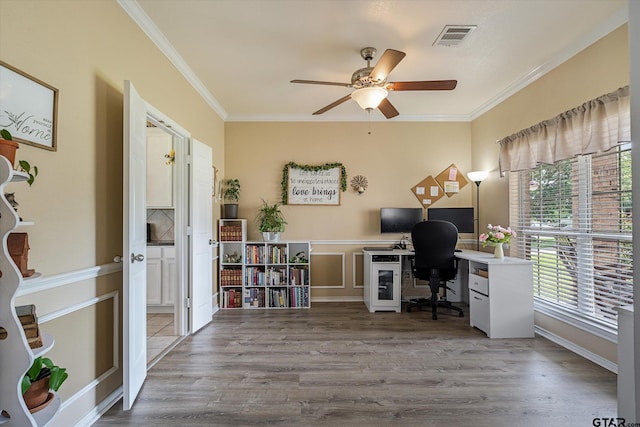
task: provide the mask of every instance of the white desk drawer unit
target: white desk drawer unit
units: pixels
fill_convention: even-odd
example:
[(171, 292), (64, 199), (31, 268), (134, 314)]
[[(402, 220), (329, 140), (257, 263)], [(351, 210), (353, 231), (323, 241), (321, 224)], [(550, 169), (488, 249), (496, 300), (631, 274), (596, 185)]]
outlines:
[[(484, 331), (489, 338), (529, 338), (534, 336), (532, 268), (531, 261), (517, 258), (507, 257), (500, 259), (494, 258), (493, 254), (481, 252), (465, 250), (457, 253), (455, 257), (469, 262), (469, 274), (468, 278), (469, 294), (470, 325)], [(478, 271), (483, 271), (488, 277), (481, 276)]]
[(484, 295), (488, 297), (489, 293), (488, 278), (483, 277), (476, 274), (470, 273), (469, 276), (469, 290), (475, 291)]
[(472, 291), (470, 294), (469, 307), (470, 305), (470, 325), (486, 332), (490, 330), (490, 302), (489, 297), (480, 293)]

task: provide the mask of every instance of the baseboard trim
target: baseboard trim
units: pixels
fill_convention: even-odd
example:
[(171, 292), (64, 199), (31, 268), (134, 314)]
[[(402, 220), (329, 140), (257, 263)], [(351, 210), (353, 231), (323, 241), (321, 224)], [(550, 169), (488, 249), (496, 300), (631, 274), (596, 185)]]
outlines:
[(333, 297), (328, 296), (324, 297), (311, 297), (311, 303), (326, 302), (363, 302), (363, 296), (341, 296)]
[(79, 421), (73, 427), (83, 427), (92, 425), (99, 420), (102, 415), (103, 415), (123, 398), (123, 387), (121, 386), (114, 391), (97, 405), (93, 410), (88, 413)]
[(618, 368), (617, 364), (610, 361), (576, 344), (544, 329), (538, 326), (534, 326), (535, 333), (573, 352), (614, 373), (618, 374)]

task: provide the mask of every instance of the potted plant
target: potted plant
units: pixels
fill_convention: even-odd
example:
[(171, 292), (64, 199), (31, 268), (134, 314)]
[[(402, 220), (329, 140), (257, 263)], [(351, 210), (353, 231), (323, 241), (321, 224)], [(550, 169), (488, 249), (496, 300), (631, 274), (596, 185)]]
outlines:
[(15, 155), (18, 148), (18, 144), (13, 141), (11, 133), (6, 129), (0, 129), (0, 155), (1, 155), (8, 159), (13, 168), (15, 160)]
[(263, 237), (264, 241), (278, 241), (280, 237), (280, 233), (283, 232), (287, 223), (280, 209), (280, 204), (277, 202), (271, 204), (263, 200), (263, 205), (259, 210), (256, 219)]
[[(28, 161), (24, 160), (19, 160), (18, 163), (19, 167), (18, 171), (25, 172), (29, 177), (27, 183), (32, 186), (38, 174), (38, 167), (34, 165), (32, 166)], [(5, 199), (9, 202), (16, 212), (19, 205), (15, 197), (15, 193), (5, 193)]]
[(237, 219), (238, 200), (239, 201), (241, 187), (240, 183), (238, 179), (228, 179), (223, 181), (222, 192), (222, 197), (225, 202), (224, 207), (224, 219)]
[(32, 410), (37, 409), (42, 409), (51, 399), (50, 394), (50, 390), (57, 391), (65, 380), (69, 377), (66, 368), (62, 368), (56, 365), (49, 358), (37, 357), (32, 364), (32, 365), (23, 378), (21, 386), (22, 390), (23, 398), (28, 409)]

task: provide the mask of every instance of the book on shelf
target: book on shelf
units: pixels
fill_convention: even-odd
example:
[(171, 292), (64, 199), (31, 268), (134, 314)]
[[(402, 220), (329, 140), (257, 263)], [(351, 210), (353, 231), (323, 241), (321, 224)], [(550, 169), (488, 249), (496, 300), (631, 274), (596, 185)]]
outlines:
[(239, 224), (229, 224), (220, 226), (220, 241), (243, 241), (242, 230), (242, 226)]
[(15, 311), (16, 309), (16, 314), (22, 325), (33, 323), (37, 323), (36, 306), (33, 304), (26, 305), (16, 306)]
[(16, 313), (23, 329), (25, 336), (30, 347), (33, 349), (41, 347), (43, 343), (39, 328), (35, 305), (29, 303), (29, 305), (16, 306)]

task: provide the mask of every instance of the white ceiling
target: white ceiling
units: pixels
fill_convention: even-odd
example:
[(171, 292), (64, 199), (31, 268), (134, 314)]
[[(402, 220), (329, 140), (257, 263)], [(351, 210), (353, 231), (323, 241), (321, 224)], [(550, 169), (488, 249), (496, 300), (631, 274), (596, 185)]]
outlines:
[[(452, 91), (390, 92), (388, 98), (401, 114), (392, 121), (447, 120), (471, 120), (627, 21), (629, 0), (136, 0), (119, 0), (121, 5), (168, 57), (225, 121), (367, 120), (366, 113), (350, 100), (317, 117), (311, 113), (350, 93), (352, 88), (289, 83), (293, 79), (317, 80), (349, 83), (354, 70), (367, 66), (359, 54), (361, 47), (377, 47), (379, 57), (386, 48), (404, 51), (406, 56), (390, 74), (388, 81), (456, 79), (459, 85)], [(467, 40), (457, 47), (432, 46), (445, 25), (456, 25), (478, 25)], [(371, 114), (371, 120), (386, 120), (378, 110)]]

